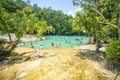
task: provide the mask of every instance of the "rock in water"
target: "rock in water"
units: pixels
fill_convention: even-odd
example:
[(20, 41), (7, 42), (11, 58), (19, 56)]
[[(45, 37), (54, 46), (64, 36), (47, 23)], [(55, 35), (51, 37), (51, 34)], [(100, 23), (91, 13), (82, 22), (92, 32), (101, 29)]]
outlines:
[(16, 75), (16, 79), (21, 78), (27, 75), (27, 73), (25, 72), (21, 72), (17, 77)]

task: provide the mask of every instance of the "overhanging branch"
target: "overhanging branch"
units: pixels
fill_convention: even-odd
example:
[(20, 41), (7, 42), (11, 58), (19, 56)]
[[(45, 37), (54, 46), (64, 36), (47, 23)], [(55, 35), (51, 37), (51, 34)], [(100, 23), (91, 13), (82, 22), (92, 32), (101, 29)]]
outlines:
[(114, 27), (118, 29), (119, 29), (118, 26), (115, 25), (107, 22), (97, 22), (101, 24), (106, 24)]
[(118, 26), (106, 21), (106, 20), (102, 13), (96, 9), (94, 8), (95, 11), (102, 17), (104, 22), (98, 22), (101, 24), (106, 24), (114, 27), (118, 29), (120, 28)]
[(94, 9), (104, 20), (105, 22), (106, 20), (104, 16), (103, 16), (101, 12), (100, 12), (96, 9), (94, 7)]

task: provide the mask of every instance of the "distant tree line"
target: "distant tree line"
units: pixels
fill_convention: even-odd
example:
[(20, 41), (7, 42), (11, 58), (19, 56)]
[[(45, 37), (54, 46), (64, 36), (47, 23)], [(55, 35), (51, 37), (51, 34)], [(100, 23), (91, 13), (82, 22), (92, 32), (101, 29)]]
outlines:
[[(52, 26), (54, 30), (50, 32), (48, 31), (47, 31), (42, 34), (49, 35), (74, 35), (80, 33), (77, 31), (73, 31), (72, 26), (72, 22), (73, 18), (72, 16), (68, 16), (68, 15), (63, 13), (63, 12), (59, 10), (57, 11), (52, 9), (51, 7), (47, 8), (43, 8), (43, 9), (37, 6), (39, 5), (35, 4), (32, 6), (29, 4), (31, 2), (25, 2), (22, 0), (2, 0), (4, 1), (0, 1), (2, 2), (1, 7), (5, 9), (6, 12), (10, 14), (15, 13), (16, 13), (21, 10), (22, 10), (27, 7), (29, 7), (29, 12), (26, 8), (26, 13), (27, 15), (31, 15), (31, 14), (40, 21), (46, 21), (46, 23), (48, 26)], [(19, 18), (20, 17), (23, 17), (20, 13)], [(27, 27), (31, 28), (34, 26), (29, 26)], [(33, 32), (36, 33), (36, 31)], [(19, 12), (21, 13), (23, 12)], [(20, 22), (19, 24), (21, 24)], [(12, 26), (11, 28), (13, 28)]]

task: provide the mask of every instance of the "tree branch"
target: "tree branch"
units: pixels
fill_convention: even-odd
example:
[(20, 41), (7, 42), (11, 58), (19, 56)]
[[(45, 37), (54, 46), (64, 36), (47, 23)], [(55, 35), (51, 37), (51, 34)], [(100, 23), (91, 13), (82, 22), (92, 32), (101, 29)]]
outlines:
[(96, 9), (94, 7), (94, 9), (104, 20), (104, 22), (100, 22), (98, 23), (105, 24), (106, 24), (114, 27), (118, 29), (120, 28), (118, 26), (106, 21), (106, 20), (102, 13)]
[(97, 22), (101, 24), (106, 24), (114, 27), (118, 29), (119, 29), (119, 27), (113, 24), (106, 22)]
[(106, 20), (104, 16), (103, 16), (101, 12), (94, 8), (94, 9), (104, 20), (105, 22)]

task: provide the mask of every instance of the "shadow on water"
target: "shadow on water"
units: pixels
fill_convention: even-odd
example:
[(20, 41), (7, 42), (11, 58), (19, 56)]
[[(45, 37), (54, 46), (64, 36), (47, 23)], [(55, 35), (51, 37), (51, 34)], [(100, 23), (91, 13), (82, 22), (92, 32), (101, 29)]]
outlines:
[(106, 53), (103, 51), (99, 51), (101, 52), (97, 53), (93, 50), (85, 49), (81, 49), (83, 50), (80, 50), (78, 54), (76, 56), (80, 57), (82, 59), (88, 59), (98, 63), (99, 64), (105, 69), (109, 70), (115, 73), (118, 73), (120, 70), (120, 66), (111, 62), (110, 60), (106, 59)]

